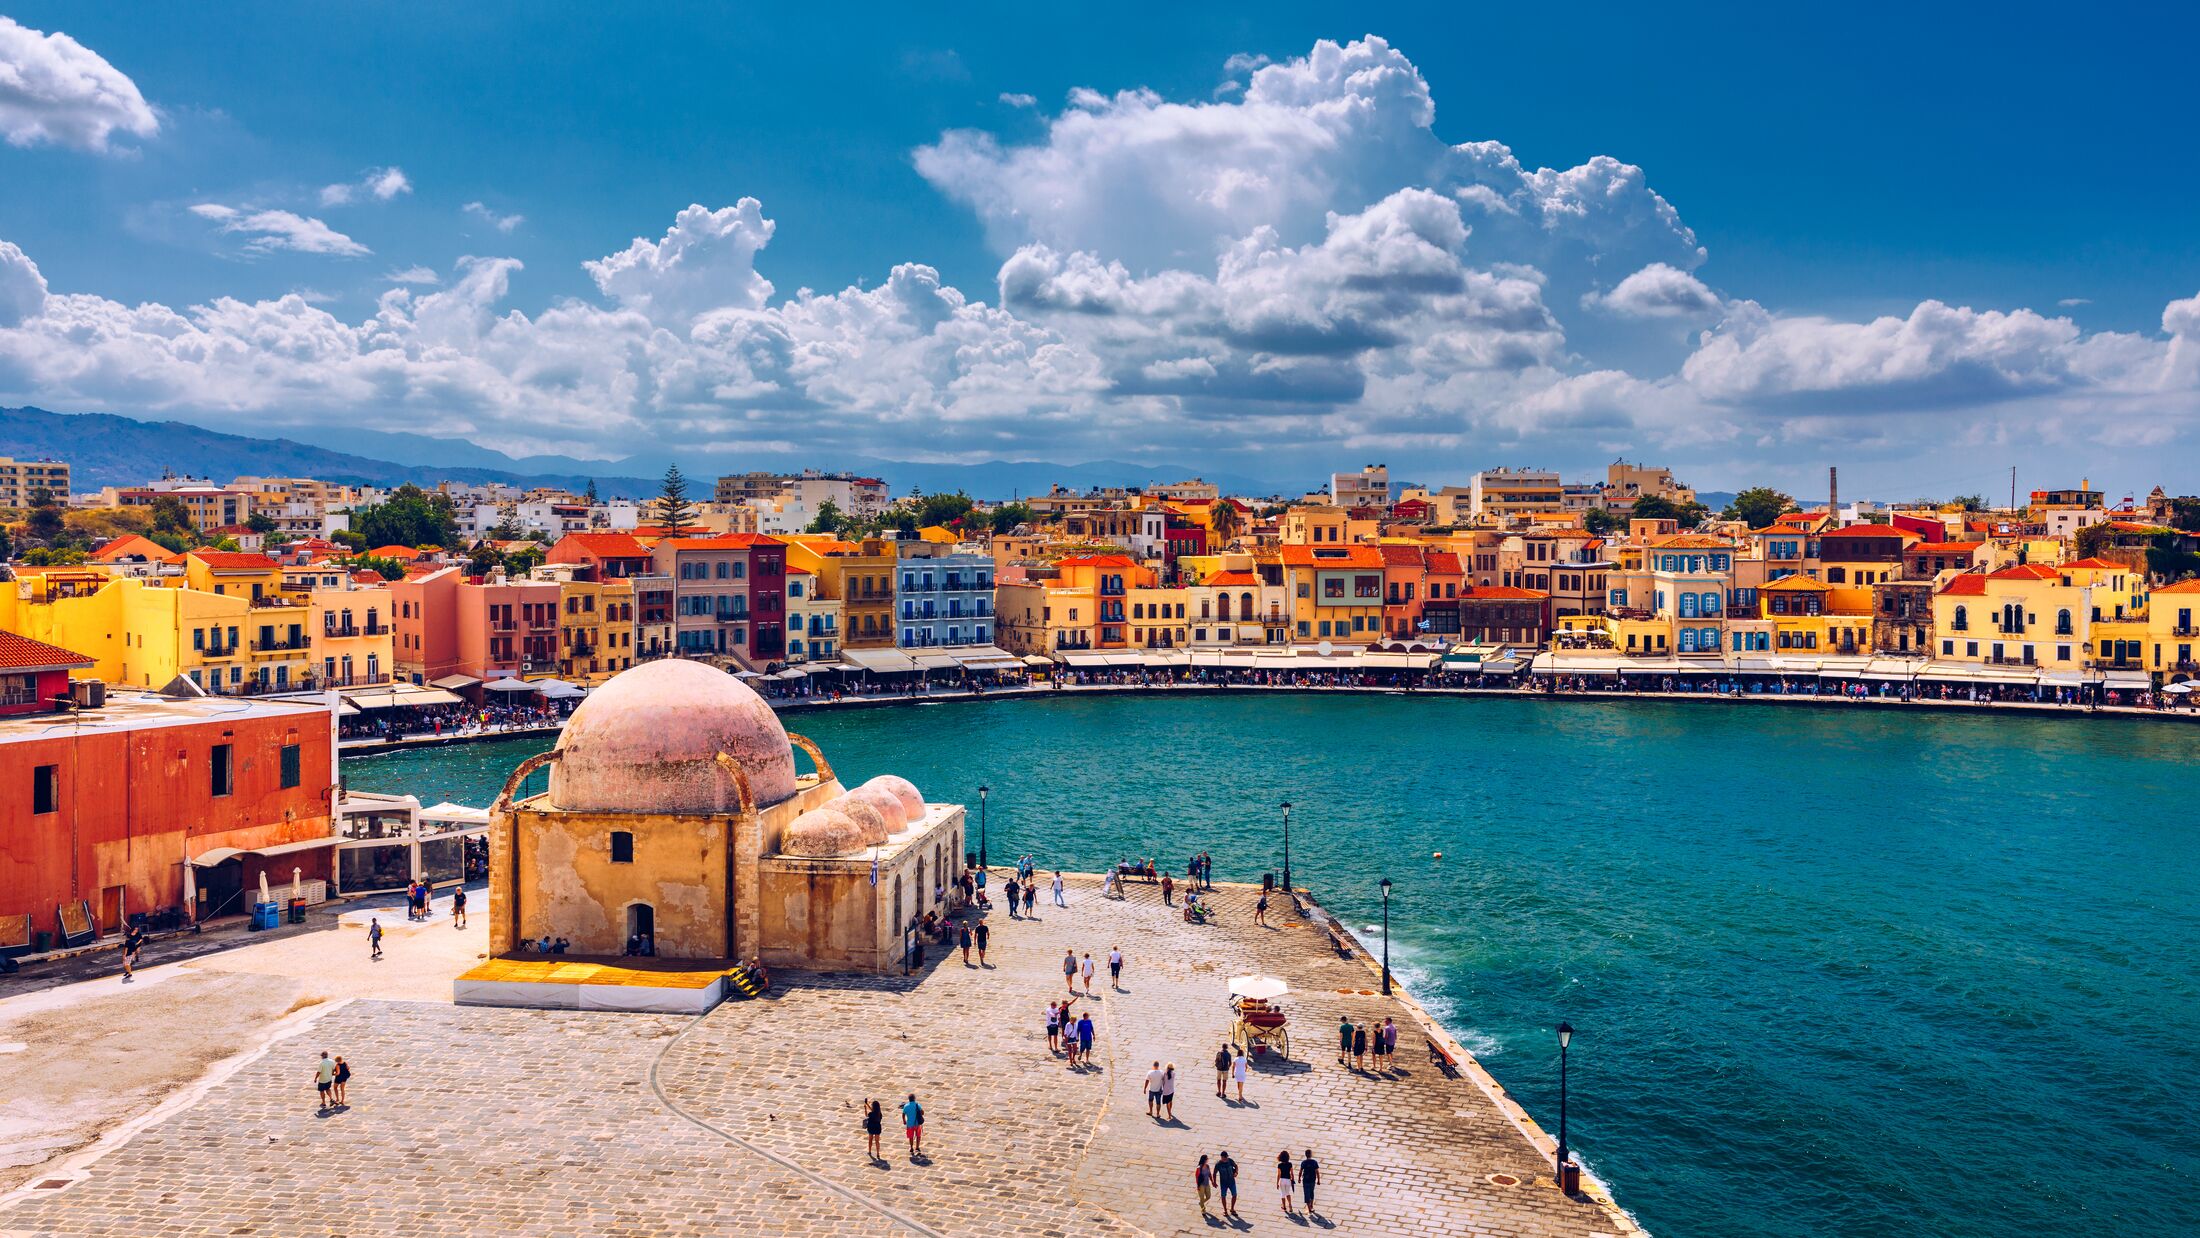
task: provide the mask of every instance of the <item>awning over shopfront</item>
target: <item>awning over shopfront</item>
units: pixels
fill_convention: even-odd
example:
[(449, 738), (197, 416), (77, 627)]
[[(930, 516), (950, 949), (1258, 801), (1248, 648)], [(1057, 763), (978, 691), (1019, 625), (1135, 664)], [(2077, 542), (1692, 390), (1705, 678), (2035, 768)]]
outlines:
[(574, 699), (586, 696), (587, 690), (572, 683), (552, 678), (535, 681), (536, 689), (546, 698), (555, 700)]
[(965, 648), (960, 648), (949, 651), (961, 666), (970, 670), (984, 672), (996, 672), (1015, 669), (1024, 664), (1019, 659), (994, 645), (982, 645)]
[(1520, 659), (1512, 657), (1502, 657), (1491, 659), (1484, 659), (1477, 664), (1481, 673), (1488, 674), (1509, 674), (1517, 672), (1523, 665)]
[(392, 684), (363, 689), (341, 690), (342, 698), (361, 710), (374, 710), (398, 707), (415, 707), (464, 704), (463, 699), (448, 691), (407, 684)]
[(1136, 667), (1145, 665), (1145, 659), (1143, 654), (1136, 652), (1112, 652), (1105, 655), (1107, 665), (1114, 667)]
[(1147, 650), (1144, 656), (1145, 665), (1163, 668), (1182, 668), (1190, 666), (1190, 654), (1185, 650)]
[(2101, 682), (2105, 688), (2113, 690), (2122, 690), (2143, 689), (2151, 686), (2150, 677), (2144, 672), (2118, 671), (2103, 672)]
[(231, 859), (244, 855), (270, 857), (332, 847), (347, 840), (339, 836), (331, 835), (254, 848), (217, 847), (191, 859), (191, 866), (202, 868), (215, 867)]
[(903, 673), (917, 670), (917, 665), (911, 658), (897, 650), (885, 649), (842, 649), (842, 659), (872, 673)]
[(1033, 654), (1024, 656), (1021, 660), (1025, 666), (1035, 669), (1046, 669), (1055, 666), (1054, 660), (1042, 655)]
[(1435, 655), (1428, 653), (1367, 653), (1360, 656), (1360, 664), (1369, 669), (1412, 670), (1428, 671), (1435, 660)]
[(2081, 687), (2084, 681), (2081, 673), (2074, 669), (2062, 670), (2043, 670), (2039, 673), (2038, 680), (2041, 686), (2061, 688), (2074, 688)]
[(1872, 658), (1859, 677), (1867, 680), (1897, 682), (1905, 682), (1913, 679), (1924, 663), (1914, 659), (1888, 658)]
[(452, 674), (430, 681), (430, 686), (449, 691), (458, 691), (481, 684), (481, 679), (463, 674)]
[(1622, 674), (1633, 675), (1654, 675), (1677, 674), (1683, 669), (1677, 660), (1634, 660), (1622, 664), (1620, 670)]
[(1851, 678), (1861, 676), (1870, 665), (1872, 659), (1868, 657), (1850, 656), (1828, 656), (1820, 659), (1818, 668), (1820, 676), (1845, 677)]
[(1547, 652), (1536, 656), (1532, 664), (1532, 674), (1612, 674), (1619, 673), (1633, 664), (1629, 660), (1614, 658), (1580, 657), (1555, 657)]
[(1075, 669), (1089, 669), (1108, 666), (1107, 654), (1088, 650), (1062, 652), (1061, 659), (1068, 667)]
[(922, 652), (910, 655), (911, 659), (917, 668), (924, 671), (948, 670), (959, 669), (961, 662), (952, 654), (941, 652)]
[(1967, 663), (1929, 662), (1919, 671), (1917, 678), (1930, 681), (2007, 686), (2034, 686), (2039, 678), (2038, 667), (2000, 666)]

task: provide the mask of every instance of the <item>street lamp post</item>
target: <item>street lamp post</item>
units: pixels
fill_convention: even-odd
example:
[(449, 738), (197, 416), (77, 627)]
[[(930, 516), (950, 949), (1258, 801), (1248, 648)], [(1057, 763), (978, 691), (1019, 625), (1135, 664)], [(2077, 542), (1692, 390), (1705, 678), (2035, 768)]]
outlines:
[(981, 802), (981, 844), (978, 855), (980, 869), (988, 867), (988, 855), (986, 839), (987, 812), (986, 808), (989, 789), (988, 785), (981, 785), (978, 789)]
[(1389, 954), (1388, 916), (1391, 890), (1393, 882), (1385, 876), (1380, 882), (1383, 904), (1383, 945), (1381, 987), (1382, 994), (1388, 996), (1392, 994), (1392, 987)]
[(1292, 804), (1288, 801), (1284, 801), (1280, 804), (1283, 821), (1283, 885), (1287, 894), (1293, 889), (1289, 847), (1290, 838), (1289, 829)]
[(1556, 1029), (1561, 1055), (1561, 1096), (1557, 1150), (1557, 1161), (1560, 1183), (1564, 1183), (1565, 1169), (1568, 1162), (1567, 1119), (1567, 1052), (1574, 1030), (1570, 1024), (1562, 1021)]

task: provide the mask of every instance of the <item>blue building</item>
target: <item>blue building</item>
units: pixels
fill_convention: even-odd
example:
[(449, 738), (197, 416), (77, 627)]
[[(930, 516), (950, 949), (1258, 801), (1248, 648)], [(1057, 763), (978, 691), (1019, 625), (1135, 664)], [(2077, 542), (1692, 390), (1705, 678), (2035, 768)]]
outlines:
[(989, 553), (968, 544), (948, 544), (905, 538), (897, 544), (899, 563), (895, 605), (899, 647), (904, 650), (990, 644), (995, 638), (994, 605), (994, 565)]

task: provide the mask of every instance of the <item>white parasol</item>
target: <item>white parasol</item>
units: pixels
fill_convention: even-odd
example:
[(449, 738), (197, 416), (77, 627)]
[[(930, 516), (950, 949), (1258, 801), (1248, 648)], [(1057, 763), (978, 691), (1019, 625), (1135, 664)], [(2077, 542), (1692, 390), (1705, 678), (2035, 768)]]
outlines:
[(2161, 690), (2166, 693), (2182, 695), (2196, 690), (2196, 685), (2189, 681), (2166, 684)]
[(264, 869), (259, 873), (259, 900), (262, 904), (273, 902), (271, 895), (266, 873)]
[(1277, 977), (1262, 975), (1245, 975), (1231, 978), (1228, 983), (1228, 991), (1234, 996), (1264, 1000), (1271, 1000), (1287, 994), (1290, 990), (1287, 982)]
[(294, 867), (290, 897), (293, 902), (303, 901), (304, 893), (302, 878), (302, 867)]

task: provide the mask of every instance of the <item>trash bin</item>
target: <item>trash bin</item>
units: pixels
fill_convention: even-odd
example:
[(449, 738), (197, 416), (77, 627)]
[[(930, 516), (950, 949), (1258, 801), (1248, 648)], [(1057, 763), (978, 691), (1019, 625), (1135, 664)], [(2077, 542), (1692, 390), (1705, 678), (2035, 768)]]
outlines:
[(52, 935), (49, 931), (37, 930), (32, 933), (32, 953), (44, 953), (51, 949), (52, 941)]
[(279, 921), (279, 905), (274, 902), (253, 903), (249, 931), (262, 931), (277, 928)]
[(303, 924), (306, 920), (306, 903), (303, 898), (291, 900), (289, 904), (289, 922), (293, 924)]

